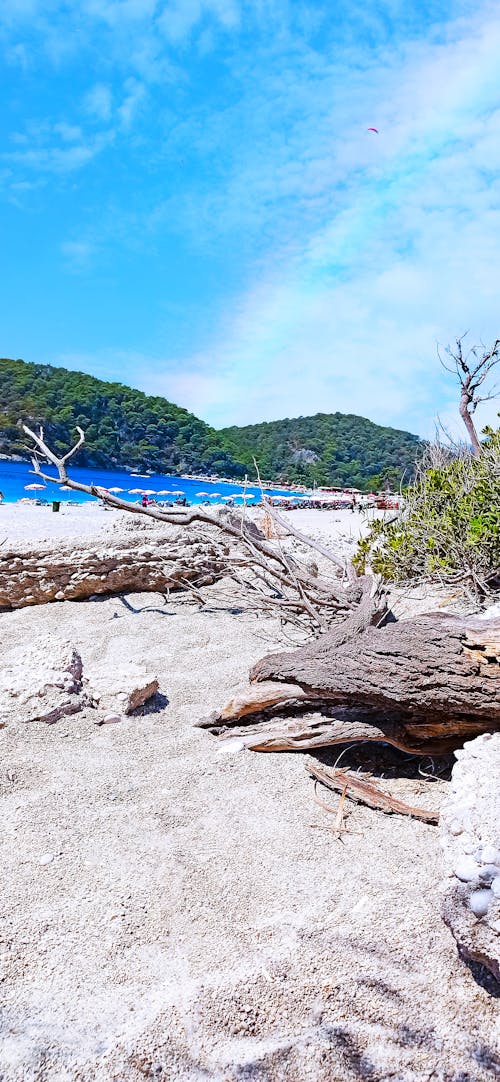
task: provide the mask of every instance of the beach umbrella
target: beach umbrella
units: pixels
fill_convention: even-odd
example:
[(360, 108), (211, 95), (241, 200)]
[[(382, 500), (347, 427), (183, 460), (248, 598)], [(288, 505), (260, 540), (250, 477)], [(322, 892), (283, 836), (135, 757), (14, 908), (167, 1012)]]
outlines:
[(143, 494), (146, 495), (157, 495), (156, 490), (142, 490)]
[(224, 496), (223, 495), (222, 500), (227, 501), (232, 499), (234, 497), (228, 496)]
[(157, 493), (157, 495), (173, 495), (172, 491), (170, 490), (159, 490)]
[(34, 483), (24, 486), (25, 490), (41, 490), (45, 489), (46, 486), (42, 484), (37, 483)]
[(178, 496), (182, 496), (185, 495), (185, 490), (172, 490), (172, 495)]
[(221, 493), (215, 492), (213, 492), (209, 494), (210, 496), (210, 498), (221, 498)]
[(60, 488), (60, 491), (71, 491), (71, 490), (70, 486), (66, 485), (62, 485)]
[(246, 500), (256, 499), (254, 498), (256, 498), (255, 494), (249, 493), (245, 493), (247, 494), (242, 494), (242, 498)]
[(209, 497), (210, 495), (210, 493), (202, 491), (202, 492), (195, 493), (197, 497)]
[(135, 489), (128, 490), (130, 494), (142, 494), (143, 492), (143, 490), (138, 488), (133, 488)]
[(123, 488), (117, 486), (115, 487), (110, 487), (108, 491), (112, 493), (117, 493), (125, 491)]

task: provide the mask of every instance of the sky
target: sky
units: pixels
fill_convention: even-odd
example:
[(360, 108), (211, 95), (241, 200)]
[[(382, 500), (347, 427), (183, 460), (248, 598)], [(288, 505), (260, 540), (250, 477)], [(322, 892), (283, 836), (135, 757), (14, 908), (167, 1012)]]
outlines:
[[(497, 3), (463, 0), (121, 0), (0, 0), (0, 27), (3, 98), (0, 157), (0, 213), (4, 271), (0, 295), (1, 355), (81, 370), (167, 397), (217, 427), (340, 410), (429, 436), (438, 417), (454, 431), (457, 395), (453, 379), (439, 366), (437, 351), (468, 330), (468, 341), (489, 344), (500, 334), (500, 10)], [(495, 422), (499, 402), (478, 409), (479, 425)]]

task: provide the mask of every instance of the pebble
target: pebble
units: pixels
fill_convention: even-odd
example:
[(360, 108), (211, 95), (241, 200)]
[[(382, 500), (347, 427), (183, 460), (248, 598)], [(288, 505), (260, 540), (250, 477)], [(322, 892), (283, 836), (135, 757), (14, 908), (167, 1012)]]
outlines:
[(488, 864), (482, 866), (479, 870), (479, 878), (481, 882), (488, 884), (498, 876), (499, 872), (498, 867), (494, 864)]
[(491, 864), (500, 866), (500, 852), (496, 849), (494, 845), (487, 844), (483, 846), (481, 856), (482, 862), (489, 865)]
[(42, 866), (46, 866), (53, 862), (54, 858), (54, 854), (46, 853), (39, 859), (39, 864)]
[(104, 715), (104, 717), (95, 719), (94, 724), (98, 726), (109, 724), (116, 724), (122, 722), (123, 718), (121, 714), (117, 713), (111, 713)]
[(492, 891), (488, 889), (480, 889), (472, 893), (469, 899), (469, 904), (472, 911), (478, 918), (487, 914), (490, 903), (493, 899)]
[(492, 893), (495, 898), (500, 898), (500, 872), (497, 871), (497, 876), (493, 880), (491, 885), (491, 889)]
[(477, 879), (479, 870), (475, 860), (471, 857), (466, 856), (460, 858), (456, 863), (454, 869), (454, 873), (458, 879), (464, 882), (470, 882)]

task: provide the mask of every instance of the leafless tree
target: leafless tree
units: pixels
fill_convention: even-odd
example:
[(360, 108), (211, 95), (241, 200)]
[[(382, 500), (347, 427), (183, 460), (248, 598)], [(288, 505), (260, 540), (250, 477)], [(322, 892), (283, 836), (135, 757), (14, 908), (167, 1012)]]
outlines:
[[(251, 596), (256, 607), (279, 614), (282, 619), (318, 633), (324, 631), (337, 616), (345, 616), (355, 610), (368, 589), (373, 599), (380, 589), (376, 580), (371, 585), (357, 578), (352, 567), (327, 548), (302, 534), (281, 520), (278, 524), (294, 535), (300, 544), (322, 555), (324, 568), (330, 567), (332, 573), (319, 573), (307, 559), (285, 549), (278, 536), (275, 540), (268, 540), (245, 511), (219, 512), (201, 507), (179, 510), (133, 504), (98, 486), (81, 483), (68, 475), (67, 464), (85, 442), (84, 432), (79, 427), (77, 443), (62, 456), (56, 455), (45, 441), (43, 429), (36, 433), (23, 424), (23, 430), (32, 442), (31, 452), (34, 472), (46, 480), (98, 498), (109, 507), (178, 526), (186, 526), (197, 523), (214, 528), (234, 542), (232, 548), (226, 544), (225, 561), (228, 576)], [(50, 463), (58, 471), (55, 477), (42, 470), (43, 463)], [(279, 519), (270, 502), (265, 502), (266, 512)]]
[(494, 399), (500, 392), (499, 386), (495, 386), (485, 393), (480, 391), (491, 372), (500, 360), (500, 338), (497, 338), (490, 349), (474, 346), (468, 350), (464, 349), (464, 341), (468, 332), (456, 339), (455, 347), (449, 346), (444, 350), (450, 362), (445, 362), (438, 348), (438, 355), (441, 363), (445, 370), (457, 376), (460, 387), (460, 395), (459, 410), (468, 434), (475, 456), (481, 455), (481, 446), (473, 419), (473, 415), (479, 403)]

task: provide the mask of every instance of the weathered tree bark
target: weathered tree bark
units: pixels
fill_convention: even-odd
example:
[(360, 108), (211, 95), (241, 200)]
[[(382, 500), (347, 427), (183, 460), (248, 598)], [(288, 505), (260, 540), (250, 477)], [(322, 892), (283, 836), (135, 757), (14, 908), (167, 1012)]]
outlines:
[[(500, 730), (500, 620), (461, 619), (457, 616), (435, 613), (380, 628), (371, 627), (348, 638), (351, 618), (307, 646), (289, 652), (270, 655), (259, 661), (250, 674), (252, 682), (265, 682), (261, 699), (255, 686), (248, 698), (241, 694), (218, 715), (213, 715), (207, 722), (213, 730), (258, 721), (254, 737), (245, 729), (245, 744), (258, 750), (271, 750), (314, 747), (359, 740), (384, 740), (404, 750), (415, 752), (447, 753), (466, 739), (481, 733)], [(302, 718), (286, 716), (300, 710)]]
[(5, 610), (63, 600), (81, 600), (96, 595), (185, 589), (187, 584), (205, 585), (216, 581), (226, 571), (226, 562), (220, 547), (208, 541), (196, 540), (184, 532), (181, 540), (158, 535), (148, 536), (140, 529), (136, 538), (133, 534), (115, 539), (108, 535), (97, 539), (66, 542), (62, 541), (41, 543), (34, 550), (33, 545), (18, 545), (14, 548), (0, 547), (0, 608)]

